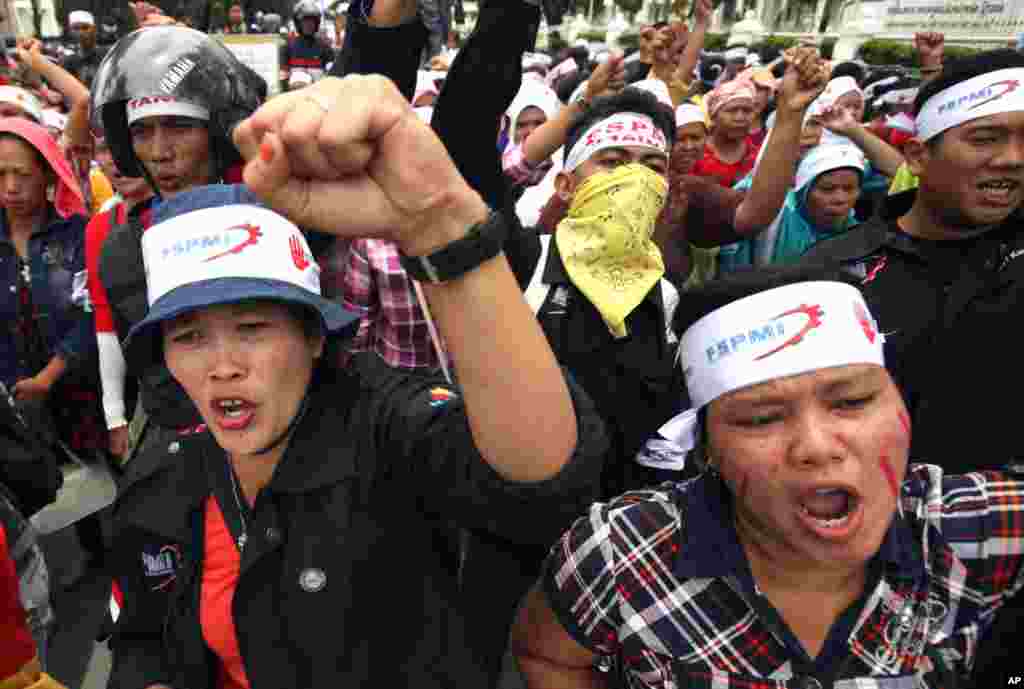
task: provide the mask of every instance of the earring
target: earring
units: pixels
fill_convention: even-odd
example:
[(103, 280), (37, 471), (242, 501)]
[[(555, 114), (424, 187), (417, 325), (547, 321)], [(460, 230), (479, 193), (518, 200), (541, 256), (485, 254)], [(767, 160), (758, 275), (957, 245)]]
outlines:
[(52, 203), (54, 202), (56, 189), (54, 184), (47, 185), (46, 196), (48, 202)]

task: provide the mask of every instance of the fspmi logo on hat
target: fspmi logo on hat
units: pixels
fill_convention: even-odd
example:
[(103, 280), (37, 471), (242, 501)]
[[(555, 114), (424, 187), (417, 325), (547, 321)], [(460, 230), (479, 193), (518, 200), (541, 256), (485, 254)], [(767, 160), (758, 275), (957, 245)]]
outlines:
[(300, 230), (285, 218), (268, 209), (249, 205), (228, 205), (185, 213), (153, 226), (143, 235), (142, 244), (150, 306), (177, 288), (188, 284), (227, 278), (248, 278), (277, 281), (314, 292), (320, 293), (319, 269)]

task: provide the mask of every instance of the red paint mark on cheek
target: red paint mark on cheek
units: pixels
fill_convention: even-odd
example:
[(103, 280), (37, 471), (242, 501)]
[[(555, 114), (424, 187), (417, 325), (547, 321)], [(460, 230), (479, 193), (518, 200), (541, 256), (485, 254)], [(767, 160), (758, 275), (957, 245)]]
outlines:
[(901, 411), (898, 415), (900, 423), (905, 433), (910, 437), (911, 429), (911, 425), (909, 417), (905, 411)]
[(899, 483), (894, 470), (890, 462), (888, 454), (883, 454), (879, 461), (880, 467), (888, 482), (894, 496), (898, 496), (899, 492)]

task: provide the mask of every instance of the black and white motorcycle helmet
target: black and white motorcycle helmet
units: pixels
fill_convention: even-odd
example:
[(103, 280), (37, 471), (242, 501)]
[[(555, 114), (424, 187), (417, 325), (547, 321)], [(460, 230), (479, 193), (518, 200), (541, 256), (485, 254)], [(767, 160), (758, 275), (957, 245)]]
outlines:
[(308, 18), (316, 18), (316, 26), (311, 34), (314, 35), (319, 31), (320, 23), (322, 19), (322, 15), (320, 9), (314, 0), (300, 0), (294, 7), (292, 17), (296, 32), (300, 35), (306, 35), (303, 30), (302, 20)]
[(234, 127), (257, 109), (266, 98), (267, 86), (263, 79), (240, 61), (218, 41), (199, 31), (179, 26), (161, 26), (139, 29), (120, 39), (110, 50), (98, 68), (91, 90), (92, 125), (106, 138), (113, 158), (121, 173), (129, 177), (144, 177), (145, 173), (132, 145), (127, 112), (128, 102), (149, 98), (171, 98), (200, 107), (209, 112), (208, 129), (216, 177), (221, 178), (227, 169), (242, 161), (231, 139)]

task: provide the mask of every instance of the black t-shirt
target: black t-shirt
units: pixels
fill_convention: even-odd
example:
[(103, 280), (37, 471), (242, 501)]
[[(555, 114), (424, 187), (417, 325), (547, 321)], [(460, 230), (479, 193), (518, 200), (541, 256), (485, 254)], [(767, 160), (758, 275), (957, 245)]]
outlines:
[(909, 210), (911, 195), (894, 203), (901, 205), (898, 213), (892, 212), (893, 198), (889, 199), (887, 219), (878, 218), (850, 232), (851, 237), (823, 242), (805, 257), (807, 262), (836, 261), (853, 268), (862, 277), (865, 296), (884, 336), (886, 365), (904, 396), (913, 421), (912, 460), (936, 463), (955, 473), (1000, 467), (1013, 460), (1024, 458), (1024, 436), (1017, 430), (1022, 421), (1016, 397), (1024, 387), (1024, 375), (1016, 332), (1024, 316), (1024, 233), (1019, 232), (1020, 218), (1014, 216), (1004, 224), (974, 238), (940, 242), (913, 238), (900, 230), (895, 218)]

